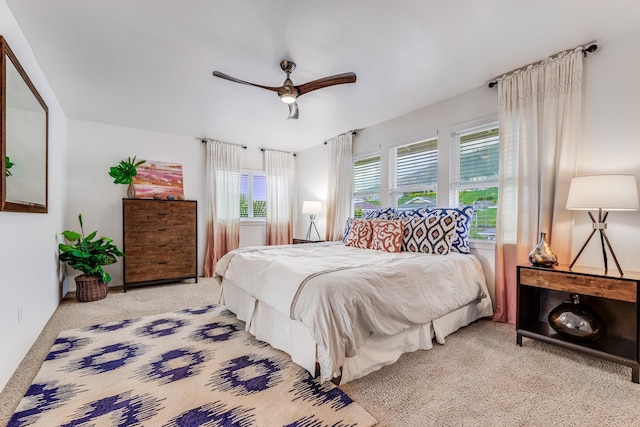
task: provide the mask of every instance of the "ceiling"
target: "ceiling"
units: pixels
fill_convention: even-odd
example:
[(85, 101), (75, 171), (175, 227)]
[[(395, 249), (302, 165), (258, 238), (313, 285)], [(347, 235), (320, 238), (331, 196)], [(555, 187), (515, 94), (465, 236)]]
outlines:
[[(370, 126), (479, 87), (496, 76), (568, 48), (594, 40), (601, 42), (640, 28), (640, 1), (636, 0), (325, 0), (321, 1), (265, 0), (6, 0), (68, 117), (70, 118), (270, 148), (297, 151), (314, 146), (339, 133)], [(212, 71), (217, 70), (243, 80), (269, 86), (280, 86), (286, 77), (278, 65), (282, 59), (291, 59), (298, 64), (291, 77), (296, 85), (330, 75), (355, 71), (358, 82), (321, 89), (304, 95), (298, 100), (300, 119), (287, 121), (288, 109), (273, 92), (212, 77)]]

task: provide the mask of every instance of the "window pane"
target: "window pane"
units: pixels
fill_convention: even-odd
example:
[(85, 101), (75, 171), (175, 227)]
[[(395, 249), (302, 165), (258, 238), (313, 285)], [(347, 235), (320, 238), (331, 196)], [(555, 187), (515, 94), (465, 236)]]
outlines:
[(372, 194), (376, 194), (380, 192), (380, 182), (381, 172), (380, 155), (354, 161), (354, 195)]
[(436, 207), (436, 197), (437, 193), (434, 191), (420, 191), (416, 192), (409, 192), (397, 193), (396, 202), (396, 206), (400, 209), (412, 209), (424, 207)]
[(253, 217), (266, 218), (266, 175), (262, 175), (254, 174), (253, 177), (252, 201), (253, 209)]
[(427, 141), (396, 148), (396, 182), (394, 188), (402, 189), (404, 187), (411, 187), (415, 189), (420, 189), (430, 185), (437, 186), (438, 161), (437, 144), (437, 139), (433, 139)]
[(240, 188), (241, 186), (240, 193), (240, 217), (245, 218), (249, 217), (249, 209), (248, 211), (249, 203), (249, 175), (243, 173), (241, 175)]
[(488, 130), (460, 136), (460, 172), (459, 183), (465, 183), (477, 181), (493, 181), (498, 179), (499, 175), (499, 141), (498, 128)]

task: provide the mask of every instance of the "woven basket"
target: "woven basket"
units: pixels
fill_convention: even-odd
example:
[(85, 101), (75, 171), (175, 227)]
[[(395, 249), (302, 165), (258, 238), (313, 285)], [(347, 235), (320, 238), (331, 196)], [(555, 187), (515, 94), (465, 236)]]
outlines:
[(103, 282), (98, 277), (83, 275), (75, 277), (76, 287), (76, 299), (80, 302), (89, 302), (103, 299), (107, 296), (108, 290), (108, 284)]

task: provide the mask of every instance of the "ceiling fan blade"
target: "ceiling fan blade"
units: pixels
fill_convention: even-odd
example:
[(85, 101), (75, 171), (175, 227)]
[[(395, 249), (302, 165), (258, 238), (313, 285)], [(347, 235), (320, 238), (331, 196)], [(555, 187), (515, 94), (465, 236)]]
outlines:
[(273, 87), (261, 85), (244, 81), (230, 76), (225, 74), (218, 71), (213, 71), (213, 75), (220, 78), (234, 82), (247, 85), (258, 87), (269, 90), (279, 92), (282, 90), (282, 87)]
[(288, 104), (289, 108), (289, 114), (288, 119), (298, 119), (299, 114), (299, 110), (296, 102)]
[(299, 96), (312, 91), (326, 87), (336, 85), (356, 82), (356, 74), (351, 72), (345, 73), (326, 77), (306, 83), (296, 87), (297, 91), (298, 89)]

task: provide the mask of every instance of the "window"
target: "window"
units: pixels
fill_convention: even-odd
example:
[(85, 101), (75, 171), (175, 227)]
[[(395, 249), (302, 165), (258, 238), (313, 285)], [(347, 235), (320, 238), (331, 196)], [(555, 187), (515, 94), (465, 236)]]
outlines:
[(391, 202), (395, 201), (398, 209), (409, 209), (423, 207), (436, 207), (438, 164), (438, 142), (436, 137), (428, 140), (397, 147), (390, 150), (389, 169), (389, 188)]
[(257, 173), (241, 173), (240, 218), (266, 218), (266, 175)]
[(380, 208), (381, 161), (379, 153), (375, 155), (357, 159), (353, 161), (354, 191), (354, 216), (358, 218), (362, 217), (363, 210)]
[(450, 202), (452, 206), (465, 205), (472, 205), (475, 211), (470, 230), (470, 239), (495, 240), (496, 217), (498, 197), (499, 163), (499, 129), (496, 123), (488, 125), (458, 132), (452, 134), (451, 173), (451, 183)]

